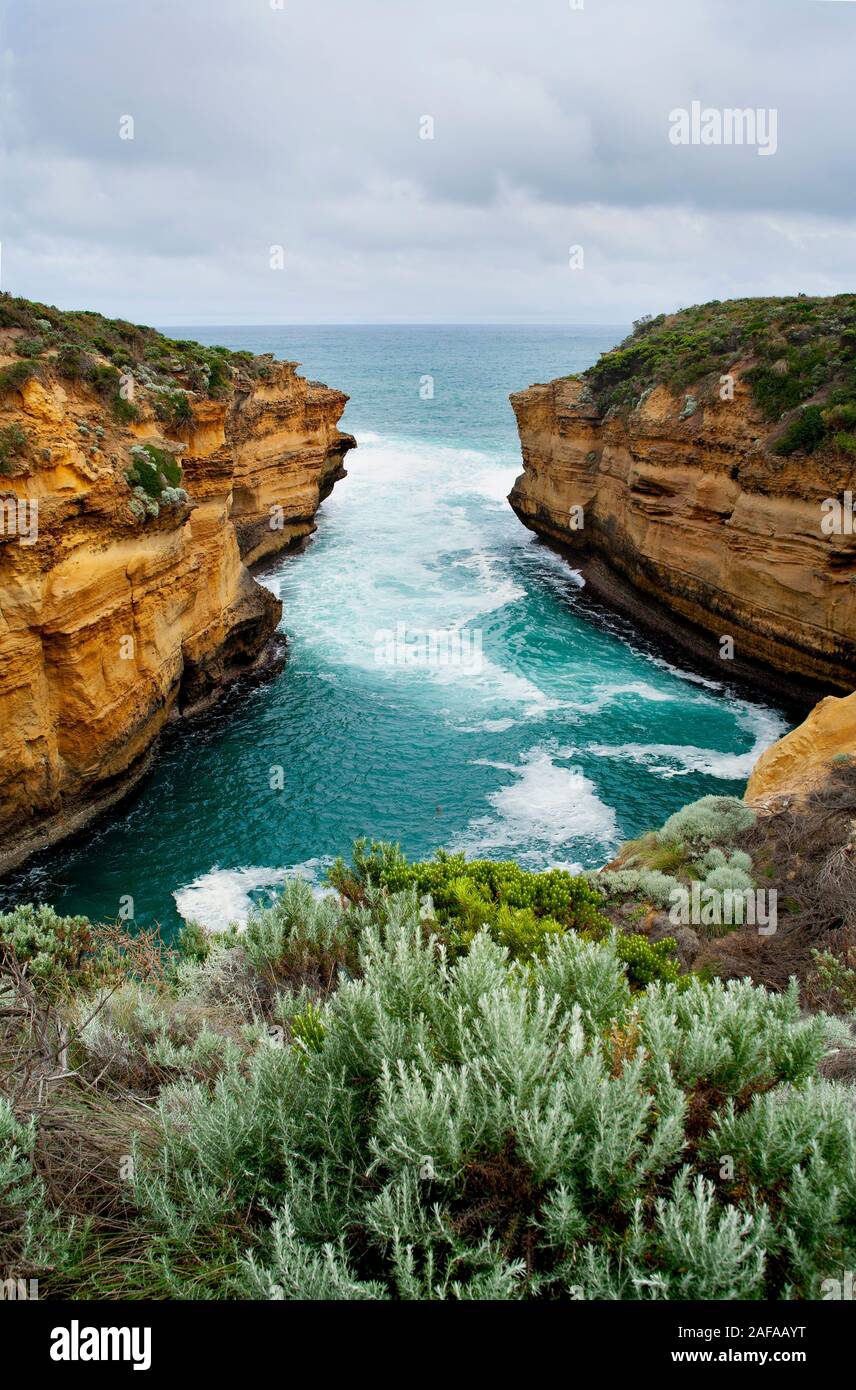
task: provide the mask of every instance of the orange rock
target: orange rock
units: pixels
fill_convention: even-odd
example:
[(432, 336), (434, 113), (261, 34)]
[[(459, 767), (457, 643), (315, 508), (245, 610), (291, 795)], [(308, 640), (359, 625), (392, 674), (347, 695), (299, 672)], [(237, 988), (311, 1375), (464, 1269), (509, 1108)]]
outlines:
[[(266, 379), (231, 389), (222, 400), (191, 397), (195, 418), (169, 442), (151, 407), (138, 398), (143, 418), (128, 427), (116, 423), (104, 401), (85, 385), (33, 380), (0, 405), (0, 427), (16, 424), (29, 436), (26, 459), (11, 475), (0, 478), (0, 493), (38, 502), (38, 540), (25, 546), (7, 527), (0, 529), (0, 870), (7, 870), (83, 825), (92, 815), (121, 798), (148, 768), (158, 737), (169, 719), (203, 706), (229, 678), (261, 662), (281, 615), (281, 603), (252, 577), (246, 564), (296, 542), (314, 530), (317, 505), (343, 473), (342, 460), (355, 441), (336, 427), (348, 397), (298, 376), (295, 363), (271, 363)], [(182, 445), (181, 461), (191, 505), (162, 506), (159, 516), (140, 521), (128, 510), (131, 494), (124, 476), (134, 442)]]
[(763, 753), (754, 768), (744, 798), (751, 803), (763, 803), (783, 795), (798, 795), (824, 779), (833, 760), (856, 756), (856, 692), (844, 698), (829, 697), (821, 701), (804, 722)]
[[(843, 457), (795, 456), (786, 459), (773, 453), (774, 431), (761, 415), (735, 366), (735, 398), (726, 402), (696, 386), (678, 394), (658, 385), (631, 410), (601, 415), (581, 378), (560, 379), (513, 395), (525, 467), (508, 498), (521, 520), (534, 531), (572, 551), (592, 592), (645, 626), (681, 643), (728, 678), (735, 672), (761, 675), (772, 688), (816, 697), (826, 689), (848, 692), (856, 686), (856, 535), (824, 535), (822, 502), (852, 486), (852, 463)], [(721, 659), (721, 639), (733, 637), (735, 661)], [(687, 415), (687, 397), (698, 402)]]

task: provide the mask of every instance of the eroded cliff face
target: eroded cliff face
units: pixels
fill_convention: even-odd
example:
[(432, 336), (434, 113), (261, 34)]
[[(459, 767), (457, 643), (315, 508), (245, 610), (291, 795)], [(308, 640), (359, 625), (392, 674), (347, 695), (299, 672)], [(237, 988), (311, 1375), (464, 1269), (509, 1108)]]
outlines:
[[(573, 551), (593, 592), (628, 613), (640, 626), (657, 629), (730, 675), (734, 672), (759, 677), (780, 694), (808, 701), (829, 689), (850, 691), (856, 683), (856, 535), (824, 533), (824, 500), (843, 497), (854, 482), (853, 459), (801, 454), (783, 458), (772, 452), (774, 432), (756, 407), (740, 366), (735, 366), (733, 400), (720, 400), (718, 389), (674, 391), (658, 384), (631, 409), (600, 411), (584, 379), (567, 377), (513, 395), (525, 467), (508, 498), (521, 520), (539, 534)], [(720, 658), (722, 637), (733, 637), (734, 661)]]
[[(134, 421), (120, 425), (88, 380), (65, 380), (46, 358), (35, 377), (2, 394), (0, 428), (18, 448), (0, 483), (0, 666), (0, 873), (74, 830), (127, 792), (148, 767), (166, 721), (203, 708), (233, 676), (269, 662), (282, 605), (250, 575), (247, 564), (297, 542), (312, 531), (318, 504), (344, 472), (342, 461), (355, 441), (336, 428), (348, 397), (297, 376), (296, 364), (264, 362), (264, 376), (250, 380), (238, 374), (217, 399), (187, 390), (183, 424), (168, 427), (156, 416), (157, 392), (137, 391)], [(183, 496), (135, 516), (127, 477), (134, 444), (160, 448), (181, 462)], [(0, 333), (0, 369), (15, 361), (15, 333)]]
[(828, 697), (819, 703), (804, 722), (766, 750), (755, 764), (746, 790), (745, 799), (752, 804), (770, 804), (782, 797), (799, 799), (812, 789), (824, 783), (834, 765), (856, 765), (856, 693), (844, 698)]

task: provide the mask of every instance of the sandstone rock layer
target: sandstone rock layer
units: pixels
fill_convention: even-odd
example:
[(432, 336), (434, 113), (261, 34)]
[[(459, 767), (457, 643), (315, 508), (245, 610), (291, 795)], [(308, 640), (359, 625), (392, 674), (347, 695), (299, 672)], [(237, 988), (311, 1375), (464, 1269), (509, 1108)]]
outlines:
[(856, 760), (856, 693), (844, 698), (828, 697), (819, 703), (804, 722), (764, 752), (754, 767), (746, 790), (746, 801), (763, 804), (782, 796), (799, 796), (808, 789), (824, 782), (833, 762)]
[[(771, 450), (771, 428), (760, 415), (737, 368), (733, 401), (709, 391), (704, 399), (656, 385), (632, 410), (600, 412), (583, 380), (569, 377), (513, 394), (525, 466), (508, 499), (525, 525), (573, 553), (595, 592), (629, 613), (640, 626), (658, 628), (722, 672), (756, 675), (784, 699), (789, 694), (805, 703), (830, 690), (850, 692), (856, 684), (856, 535), (823, 533), (824, 500), (844, 496), (853, 483), (853, 461), (777, 455)], [(721, 655), (730, 651), (724, 638), (732, 637), (734, 661)]]
[[(233, 676), (266, 662), (281, 613), (281, 603), (252, 577), (246, 564), (298, 542), (312, 531), (319, 502), (344, 473), (343, 458), (356, 441), (336, 428), (348, 397), (300, 377), (293, 363), (270, 363), (259, 381), (235, 381), (219, 400), (188, 392), (193, 418), (167, 432), (149, 402), (141, 405), (135, 422), (121, 426), (88, 383), (64, 381), (51, 371), (5, 394), (0, 409), (0, 428), (16, 427), (26, 438), (26, 458), (0, 484), (5, 523), (0, 536), (0, 871), (10, 870), (35, 851), (67, 835), (127, 792), (148, 766), (166, 721), (203, 707)], [(125, 477), (132, 445), (148, 441), (179, 452), (189, 500), (140, 521), (129, 509), (131, 492)], [(38, 534), (32, 543), (10, 519), (16, 503), (38, 501)], [(0, 341), (0, 367), (15, 353)]]

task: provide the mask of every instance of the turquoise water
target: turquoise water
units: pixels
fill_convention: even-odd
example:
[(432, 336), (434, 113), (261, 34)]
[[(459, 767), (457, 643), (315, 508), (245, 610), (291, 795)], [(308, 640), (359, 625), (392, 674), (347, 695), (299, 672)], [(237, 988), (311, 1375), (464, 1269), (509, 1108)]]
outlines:
[[(528, 867), (598, 865), (624, 840), (705, 793), (741, 793), (752, 761), (787, 726), (782, 713), (681, 668), (607, 614), (591, 615), (572, 569), (517, 522), (505, 499), (521, 462), (508, 391), (585, 367), (623, 335), (623, 328), (354, 327), (187, 329), (170, 333), (301, 360), (305, 374), (341, 387), (352, 396), (343, 424), (361, 443), (348, 460), (349, 475), (320, 510), (317, 532), (304, 554), (274, 560), (259, 577), (283, 598), (290, 659), (275, 681), (249, 690), (203, 722), (168, 736), (155, 769), (134, 796), (78, 839), (45, 856), (5, 886), (4, 900), (42, 898), (61, 908), (112, 919), (130, 894), (137, 922), (173, 930), (183, 914), (216, 926), (244, 916), (249, 904), (296, 869), (318, 881), (330, 856), (346, 852), (357, 835), (400, 840), (409, 855), (427, 855), (440, 845), (495, 857), (513, 857)], [(461, 663), (389, 662), (390, 633), (399, 632), (399, 651), (450, 629), (460, 634)], [(421, 399), (420, 382), (434, 377), (434, 399)]]

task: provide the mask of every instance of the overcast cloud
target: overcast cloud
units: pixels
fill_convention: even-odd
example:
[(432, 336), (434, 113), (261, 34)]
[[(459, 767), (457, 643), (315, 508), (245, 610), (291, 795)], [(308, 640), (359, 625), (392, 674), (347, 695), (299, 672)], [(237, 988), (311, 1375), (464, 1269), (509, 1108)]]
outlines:
[[(313, 0), (173, 0), (0, 0), (3, 288), (44, 300), (160, 324), (421, 321), (617, 322), (711, 298), (758, 293), (827, 293), (856, 289), (854, 117), (856, 2), (835, 0), (588, 0), (579, 11), (567, 0)], [(779, 149), (769, 158), (750, 147), (676, 146), (669, 141), (669, 112), (697, 100), (710, 107), (776, 108)], [(585, 270), (569, 269), (569, 247), (583, 246)], [(134, 140), (119, 139), (121, 117), (134, 117)], [(270, 269), (270, 247), (284, 246), (284, 269)], [(434, 140), (418, 138), (425, 115), (434, 118)]]

